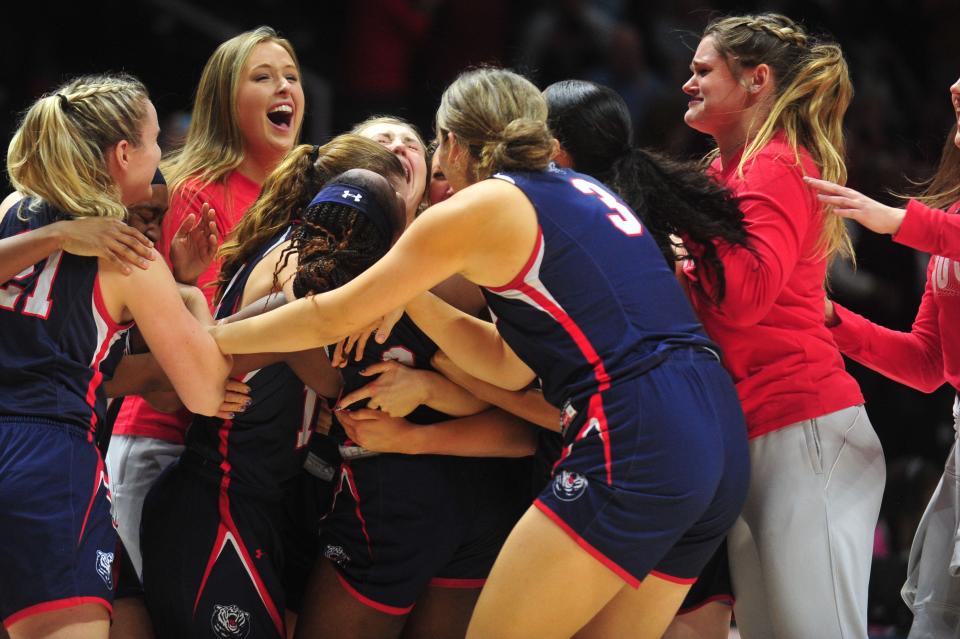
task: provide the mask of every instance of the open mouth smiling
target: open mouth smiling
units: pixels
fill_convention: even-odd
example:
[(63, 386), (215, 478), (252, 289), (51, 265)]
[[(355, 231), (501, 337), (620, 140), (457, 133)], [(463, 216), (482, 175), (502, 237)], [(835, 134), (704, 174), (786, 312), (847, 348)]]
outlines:
[(288, 104), (280, 104), (273, 107), (268, 111), (267, 116), (268, 120), (274, 125), (281, 128), (288, 129), (290, 128), (293, 120), (293, 107)]

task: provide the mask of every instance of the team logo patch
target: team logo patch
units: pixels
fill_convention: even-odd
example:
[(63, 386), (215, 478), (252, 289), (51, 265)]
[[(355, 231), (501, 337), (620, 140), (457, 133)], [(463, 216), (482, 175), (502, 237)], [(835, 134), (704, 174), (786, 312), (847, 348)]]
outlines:
[(554, 476), (553, 483), (553, 491), (555, 496), (562, 501), (570, 502), (575, 500), (582, 496), (588, 485), (588, 479), (583, 475), (576, 472), (566, 470), (562, 470)]
[(346, 564), (350, 562), (350, 557), (344, 550), (342, 546), (328, 544), (324, 551), (324, 556), (338, 565), (342, 567)]
[(235, 605), (223, 605), (215, 604), (211, 622), (212, 629), (217, 637), (225, 639), (237, 638), (244, 639), (250, 634), (250, 613), (246, 612)]
[(114, 558), (114, 553), (97, 550), (96, 561), (96, 572), (103, 580), (109, 590), (113, 590), (112, 571), (112, 566)]

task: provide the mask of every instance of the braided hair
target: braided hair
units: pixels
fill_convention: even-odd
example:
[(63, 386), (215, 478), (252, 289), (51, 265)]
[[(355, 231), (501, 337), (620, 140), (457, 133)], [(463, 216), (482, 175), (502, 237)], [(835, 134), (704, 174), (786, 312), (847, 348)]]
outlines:
[(82, 76), (69, 81), (52, 93), (39, 98), (26, 112), (8, 147), (7, 168), (11, 183), (16, 190), (49, 203), (68, 214), (79, 216), (100, 216), (126, 218), (126, 210), (122, 202), (120, 189), (108, 171), (106, 153), (110, 147), (125, 139), (135, 147), (141, 145), (141, 129), (147, 117), (149, 98), (145, 85), (131, 75), (111, 74)]
[[(280, 264), (285, 265), (291, 254), (298, 254), (298, 266), (293, 283), (293, 292), (297, 297), (329, 291), (345, 284), (374, 264), (389, 250), (394, 236), (385, 234), (367, 215), (346, 203), (323, 201), (307, 207), (299, 224), (292, 233), (290, 246), (284, 251)], [(383, 177), (368, 170), (354, 169), (337, 176), (327, 184), (361, 187), (372, 194), (375, 206), (386, 212), (394, 235), (403, 227), (406, 213), (388, 181)]]
[[(741, 176), (743, 168), (779, 131), (783, 131), (799, 165), (799, 148), (803, 147), (810, 155), (824, 179), (842, 184), (846, 183), (845, 146), (842, 122), (853, 95), (848, 68), (841, 49), (835, 42), (808, 34), (800, 24), (781, 14), (766, 13), (722, 18), (707, 24), (703, 37), (711, 37), (717, 51), (736, 75), (740, 70), (766, 63), (774, 73), (775, 89), (769, 112), (763, 122), (750, 135), (738, 167)], [(825, 257), (837, 254), (853, 256), (853, 249), (842, 218), (830, 215), (825, 208), (818, 248)]]

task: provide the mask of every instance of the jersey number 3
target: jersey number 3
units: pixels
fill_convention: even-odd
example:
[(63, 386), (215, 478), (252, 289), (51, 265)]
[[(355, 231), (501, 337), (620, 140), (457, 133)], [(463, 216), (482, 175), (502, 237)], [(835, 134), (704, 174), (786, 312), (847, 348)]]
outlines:
[(580, 178), (573, 178), (570, 183), (583, 194), (595, 196), (613, 212), (608, 215), (608, 219), (623, 233), (628, 236), (640, 236), (643, 232), (643, 226), (632, 211), (609, 192), (595, 184)]
[[(62, 251), (56, 251), (47, 258), (39, 274), (33, 283), (33, 289), (27, 298), (21, 311), (24, 315), (46, 319), (49, 315), (52, 302), (51, 293), (54, 282), (62, 256)], [(27, 287), (19, 284), (33, 275), (36, 268), (34, 264), (19, 273), (4, 286), (0, 288), (0, 308), (15, 312), (17, 304)]]

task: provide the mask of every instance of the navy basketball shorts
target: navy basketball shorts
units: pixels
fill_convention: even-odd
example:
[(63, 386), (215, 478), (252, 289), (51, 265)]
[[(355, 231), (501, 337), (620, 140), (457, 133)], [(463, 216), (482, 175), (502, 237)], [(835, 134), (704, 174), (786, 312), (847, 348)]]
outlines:
[(282, 500), (265, 500), (239, 494), (236, 488), (192, 467), (181, 458), (154, 484), (145, 501), (141, 524), (141, 539), (145, 601), (159, 638), (260, 637), (285, 639), (282, 536), (286, 525)]
[(99, 604), (112, 612), (114, 580), (112, 567), (118, 540), (110, 513), (109, 485), (104, 465), (96, 446), (82, 429), (68, 424), (24, 418), (0, 419), (0, 564), (3, 573), (0, 579), (0, 618), (7, 627), (32, 615), (87, 604)]
[(616, 383), (577, 406), (564, 406), (560, 412), (564, 430), (564, 448), (551, 480), (534, 504), (584, 549), (633, 587), (637, 587), (647, 574), (683, 584), (693, 584), (742, 509), (748, 485), (749, 464), (745, 424), (737, 395), (728, 374), (710, 352), (692, 349), (672, 350), (662, 364), (636, 378)]
[(531, 463), (529, 459), (486, 459), (420, 455), (384, 454), (343, 463), (339, 487), (331, 514), (324, 520), (321, 535), (321, 553), (334, 564), (344, 588), (362, 603), (387, 614), (400, 615), (408, 614), (427, 587), (481, 588), (508, 534), (534, 497), (530, 488)]
[(333, 478), (327, 479), (327, 467), (332, 474), (339, 470), (339, 459), (335, 465), (327, 464), (322, 476), (317, 476), (305, 470), (287, 490), (284, 501), (285, 511), (291, 523), (290, 531), (284, 535), (284, 566), (283, 581), (287, 609), (299, 613), (303, 605), (304, 596), (309, 577), (319, 555), (319, 532), (321, 528), (321, 518), (329, 512), (334, 490)]
[(716, 602), (732, 607), (735, 601), (730, 573), (726, 537), (701, 572), (696, 582), (688, 592), (678, 611), (678, 614), (686, 614), (694, 611), (710, 603)]

